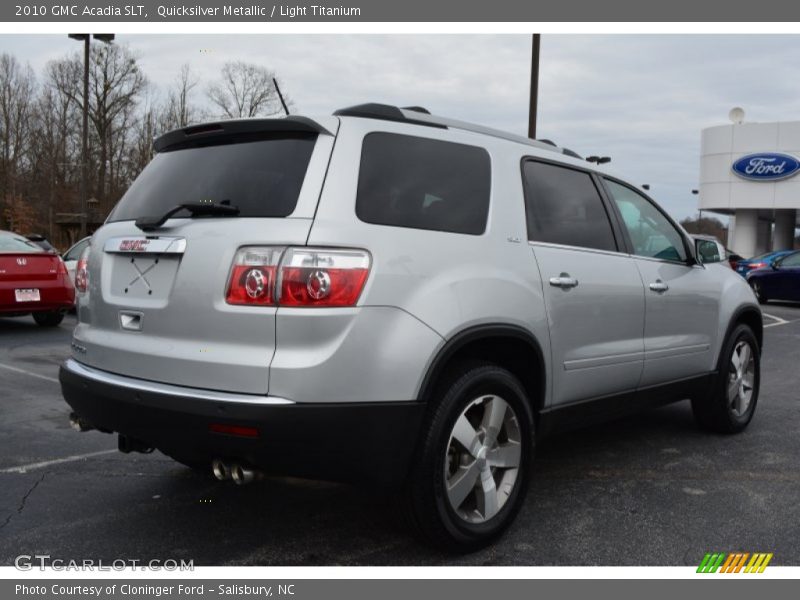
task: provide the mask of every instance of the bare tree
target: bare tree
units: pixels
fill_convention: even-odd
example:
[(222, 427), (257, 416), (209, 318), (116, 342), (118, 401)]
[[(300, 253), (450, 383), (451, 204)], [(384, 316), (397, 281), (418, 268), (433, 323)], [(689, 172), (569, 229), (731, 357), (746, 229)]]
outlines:
[(0, 143), (1, 147), (0, 152), (0, 222), (4, 218), (7, 198), (15, 198), (19, 192), (18, 185), (23, 162), (28, 156), (31, 123), (36, 89), (35, 75), (29, 65), (21, 66), (14, 56), (5, 53), (0, 56)]
[[(114, 174), (120, 172), (116, 165), (112, 165), (110, 161), (120, 159), (119, 146), (127, 143), (128, 128), (131, 124), (131, 116), (141, 94), (147, 86), (146, 78), (138, 66), (135, 55), (125, 46), (114, 44), (93, 46), (90, 61), (90, 81), (89, 118), (93, 128), (91, 160), (96, 177), (94, 192), (96, 196), (105, 201), (112, 200), (118, 186)], [(80, 82), (82, 67), (80, 58), (75, 54), (73, 57), (52, 63), (49, 68), (51, 77), (59, 91), (68, 96), (82, 111), (83, 103)], [(113, 176), (107, 181), (109, 173)]]
[(189, 63), (184, 63), (181, 68), (180, 74), (174, 86), (169, 90), (166, 105), (159, 124), (162, 131), (185, 127), (201, 118), (201, 112), (192, 102), (191, 96), (193, 91), (198, 86), (198, 79), (193, 76)]
[(208, 97), (212, 104), (219, 108), (222, 118), (239, 118), (261, 116), (271, 116), (283, 111), (273, 81), (275, 73), (262, 66), (240, 61), (225, 63), (221, 73), (221, 80), (208, 88)]

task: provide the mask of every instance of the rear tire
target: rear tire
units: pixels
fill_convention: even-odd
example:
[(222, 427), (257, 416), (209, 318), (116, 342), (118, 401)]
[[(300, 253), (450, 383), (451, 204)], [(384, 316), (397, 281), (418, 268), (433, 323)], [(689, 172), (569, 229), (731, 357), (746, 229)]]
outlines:
[(754, 293), (760, 305), (761, 304), (765, 304), (768, 302), (768, 298), (764, 294), (760, 283), (756, 279), (755, 281), (750, 282), (750, 286)]
[(470, 362), (453, 371), (439, 388), (436, 405), (432, 406), (422, 431), (419, 448), (404, 494), (406, 517), (414, 532), (426, 542), (448, 551), (464, 553), (480, 549), (499, 537), (515, 518), (525, 499), (533, 450), (533, 437), (528, 400), (523, 386), (509, 371), (490, 363)]
[(724, 345), (716, 376), (709, 393), (705, 398), (692, 398), (692, 408), (696, 422), (704, 429), (720, 433), (738, 433), (744, 430), (753, 418), (758, 399), (760, 382), (760, 352), (757, 340), (749, 326), (741, 324), (734, 328)]
[(64, 320), (64, 313), (59, 311), (53, 311), (51, 312), (41, 312), (33, 313), (33, 318), (38, 325), (42, 327), (54, 327), (59, 325)]

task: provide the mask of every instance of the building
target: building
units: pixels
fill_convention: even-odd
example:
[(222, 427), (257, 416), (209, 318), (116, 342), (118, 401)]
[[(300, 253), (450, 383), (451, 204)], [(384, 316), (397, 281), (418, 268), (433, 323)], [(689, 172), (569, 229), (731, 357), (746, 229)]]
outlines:
[(742, 109), (733, 109), (730, 116), (732, 124), (710, 127), (702, 130), (699, 199), (699, 209), (730, 216), (728, 247), (743, 256), (750, 257), (767, 251), (793, 248), (800, 210), (800, 121), (759, 123), (745, 123)]

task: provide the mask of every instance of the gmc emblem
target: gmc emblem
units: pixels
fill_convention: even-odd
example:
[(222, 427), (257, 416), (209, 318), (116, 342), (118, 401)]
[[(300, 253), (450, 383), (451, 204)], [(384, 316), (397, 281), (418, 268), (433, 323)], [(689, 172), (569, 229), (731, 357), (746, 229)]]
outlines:
[(151, 240), (143, 239), (133, 239), (131, 240), (122, 240), (119, 245), (119, 251), (128, 252), (145, 252), (150, 241)]

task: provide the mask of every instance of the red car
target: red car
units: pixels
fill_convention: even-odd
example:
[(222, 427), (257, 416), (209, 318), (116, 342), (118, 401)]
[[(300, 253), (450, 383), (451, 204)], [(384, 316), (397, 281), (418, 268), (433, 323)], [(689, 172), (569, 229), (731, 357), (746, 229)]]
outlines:
[(65, 264), (57, 254), (45, 250), (22, 236), (8, 232), (0, 231), (0, 317), (32, 315), (37, 324), (47, 327), (57, 326), (63, 319), (65, 312), (73, 307), (75, 296), (74, 286), (69, 278)]

